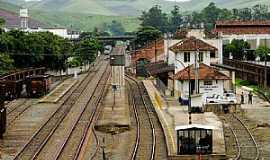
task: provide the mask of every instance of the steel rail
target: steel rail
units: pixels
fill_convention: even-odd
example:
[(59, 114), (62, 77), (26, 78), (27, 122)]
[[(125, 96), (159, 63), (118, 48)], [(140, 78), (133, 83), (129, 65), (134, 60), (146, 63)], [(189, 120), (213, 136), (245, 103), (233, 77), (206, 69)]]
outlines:
[[(44, 127), (50, 123), (55, 117), (58, 112), (59, 114), (62, 112), (64, 112), (60, 115), (66, 115), (74, 104), (76, 102), (74, 101), (70, 102), (70, 99), (74, 93), (75, 96), (79, 96), (86, 88), (88, 83), (92, 80), (93, 76), (90, 76), (94, 73), (90, 72), (89, 72), (85, 78), (85, 79), (81, 81), (78, 85), (78, 86), (79, 87), (72, 91), (72, 92), (68, 97), (68, 98), (64, 100), (64, 101), (61, 105), (53, 114), (43, 125), (43, 126), (39, 128), (26, 144), (24, 145), (20, 151), (16, 154), (14, 160), (19, 159), (19, 156), (22, 155), (25, 150), (27, 150), (28, 145), (32, 142), (33, 142), (36, 136), (41, 133)], [(49, 134), (45, 136), (45, 139), (39, 147), (34, 152), (32, 159), (37, 155), (46, 143), (45, 143), (52, 135), (60, 123), (61, 123), (65, 116), (61, 116), (60, 119), (56, 119), (57, 123), (52, 129), (51, 127)], [(69, 105), (70, 107), (63, 109), (63, 105), (64, 107), (65, 105)], [(82, 87), (81, 90), (80, 89), (79, 91), (80, 87)], [(64, 95), (65, 95), (68, 93), (66, 92)], [(63, 110), (63, 111), (60, 110), (64, 109)]]
[[(149, 159), (152, 160), (154, 160), (155, 156), (156, 142), (156, 137), (155, 128), (153, 122), (151, 118), (149, 109), (146, 104), (145, 99), (143, 97), (143, 92), (142, 94), (141, 89), (137, 80), (132, 77), (131, 77), (128, 75), (125, 76), (128, 77), (130, 79), (135, 83), (138, 90), (143, 103), (144, 108), (147, 110), (148, 119), (151, 126), (152, 136), (152, 140), (151, 155)], [(135, 155), (137, 154), (137, 150), (136, 149), (136, 153)]]
[[(256, 150), (256, 158), (255, 156), (254, 160), (258, 160), (260, 155), (257, 142), (256, 141), (254, 137), (248, 128), (240, 118), (234, 114), (232, 114), (233, 117), (239, 121), (246, 130), (251, 138), (255, 146)], [(237, 160), (241, 159), (241, 156), (239, 156), (238, 158), (237, 156)], [(239, 144), (238, 147), (240, 148)]]
[[(72, 129), (68, 136), (65, 140), (63, 144), (60, 149), (60, 150), (57, 154), (56, 158), (54, 159), (59, 159), (59, 158), (63, 153), (64, 149), (69, 141), (72, 135), (75, 131), (75, 129), (77, 125), (81, 119), (84, 113), (85, 115), (88, 104), (89, 105), (92, 100), (96, 100), (92, 98), (97, 98), (98, 98), (96, 102), (98, 104), (102, 98), (102, 93), (103, 95), (104, 91), (103, 89), (102, 92), (98, 97), (96, 97), (97, 92), (96, 94), (97, 89), (100, 87), (99, 83), (103, 80), (104, 76), (106, 80), (107, 80), (109, 76), (105, 75), (109, 65), (108, 64), (105, 70), (102, 74), (101, 78), (98, 80), (98, 84), (95, 87), (93, 93), (90, 97), (90, 98), (87, 102), (87, 103), (84, 108), (82, 112), (80, 113), (79, 117), (75, 123), (73, 124)], [(86, 127), (83, 132), (83, 136), (81, 140), (78, 149), (76, 150), (75, 157), (72, 159), (77, 159), (81, 150), (82, 145), (84, 142), (86, 136), (91, 125), (94, 121), (94, 119), (98, 111), (99, 107), (96, 107), (90, 117), (89, 122), (88, 122)]]
[[(135, 127), (137, 128), (136, 137), (135, 147), (133, 149), (132, 154), (130, 159), (133, 160), (137, 157), (136, 156), (138, 149), (140, 141), (140, 123), (138, 113), (136, 107), (135, 100), (136, 99), (132, 98), (132, 106), (134, 113), (137, 126)], [(131, 83), (126, 79), (129, 85), (130, 87), (131, 85)], [(131, 87), (128, 89), (131, 90)]]

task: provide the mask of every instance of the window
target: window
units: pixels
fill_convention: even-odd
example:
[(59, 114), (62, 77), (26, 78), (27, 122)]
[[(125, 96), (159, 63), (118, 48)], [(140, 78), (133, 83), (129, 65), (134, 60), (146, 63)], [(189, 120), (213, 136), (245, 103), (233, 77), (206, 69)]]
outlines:
[(216, 58), (216, 55), (215, 51), (211, 51), (210, 54), (210, 58)]
[(204, 83), (204, 85), (212, 85), (212, 81), (210, 80), (205, 80)]
[(203, 52), (199, 52), (199, 62), (203, 62), (203, 54), (204, 56)]
[(184, 62), (190, 62), (190, 53), (188, 52), (184, 52)]

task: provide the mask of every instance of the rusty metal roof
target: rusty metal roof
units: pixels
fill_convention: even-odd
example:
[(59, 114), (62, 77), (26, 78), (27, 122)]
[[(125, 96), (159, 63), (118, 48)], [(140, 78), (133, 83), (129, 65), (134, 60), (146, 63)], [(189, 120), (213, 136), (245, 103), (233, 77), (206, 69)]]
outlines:
[(159, 62), (150, 63), (146, 65), (145, 66), (146, 69), (150, 75), (156, 75), (162, 73), (170, 72), (174, 72), (175, 67), (172, 65), (168, 65), (167, 63), (163, 61), (159, 61)]

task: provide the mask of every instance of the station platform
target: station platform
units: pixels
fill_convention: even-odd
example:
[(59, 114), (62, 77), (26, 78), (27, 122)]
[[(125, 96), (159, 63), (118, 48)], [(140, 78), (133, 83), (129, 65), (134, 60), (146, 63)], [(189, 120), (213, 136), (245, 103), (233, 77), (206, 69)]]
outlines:
[(129, 130), (131, 121), (130, 120), (129, 110), (128, 95), (125, 86), (118, 87), (116, 91), (113, 91), (112, 87), (111, 86), (111, 80), (113, 79), (109, 79), (107, 83), (108, 87), (108, 90), (105, 97), (103, 99), (101, 103), (101, 106), (102, 110), (99, 118), (95, 127), (98, 131), (109, 133), (116, 134)]
[[(188, 157), (187, 156), (183, 157), (177, 156), (177, 144), (175, 127), (177, 126), (188, 125), (189, 120), (188, 111), (188, 106), (181, 106), (175, 98), (164, 98), (157, 89), (151, 80), (144, 80), (143, 83), (146, 88), (152, 102), (158, 115), (164, 130), (165, 134), (168, 151), (169, 156), (172, 159), (195, 159), (192, 156)], [(211, 155), (211, 159), (222, 159), (226, 157), (225, 149), (225, 145), (222, 122), (219, 119), (214, 113), (210, 112), (206, 112), (202, 114), (192, 114), (192, 124), (198, 124), (212, 126), (216, 129), (213, 130), (213, 154)]]
[(65, 95), (72, 87), (74, 85), (78, 82), (78, 79), (74, 78), (69, 78), (65, 80), (54, 89), (47, 95), (39, 100), (39, 103), (57, 103), (59, 99)]

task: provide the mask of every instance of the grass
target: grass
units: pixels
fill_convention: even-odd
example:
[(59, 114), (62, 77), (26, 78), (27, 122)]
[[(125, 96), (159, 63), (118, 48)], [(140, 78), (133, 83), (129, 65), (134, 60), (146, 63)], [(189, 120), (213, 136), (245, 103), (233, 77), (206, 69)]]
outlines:
[(256, 84), (252, 82), (249, 81), (236, 78), (235, 83), (236, 86), (239, 87), (244, 86), (254, 89), (259, 89), (260, 87)]
[(35, 11), (32, 11), (33, 18), (47, 24), (51, 26), (63, 27), (64, 26), (70, 28), (72, 24), (72, 28), (79, 29), (85, 31), (91, 31), (96, 27), (100, 28), (105, 23), (111, 23), (113, 19), (114, 20), (119, 21), (124, 27), (127, 32), (134, 31), (139, 27), (140, 22), (137, 17), (127, 16), (113, 16), (95, 15), (75, 13), (54, 12), (52, 13), (42, 11), (38, 11), (34, 10)]

